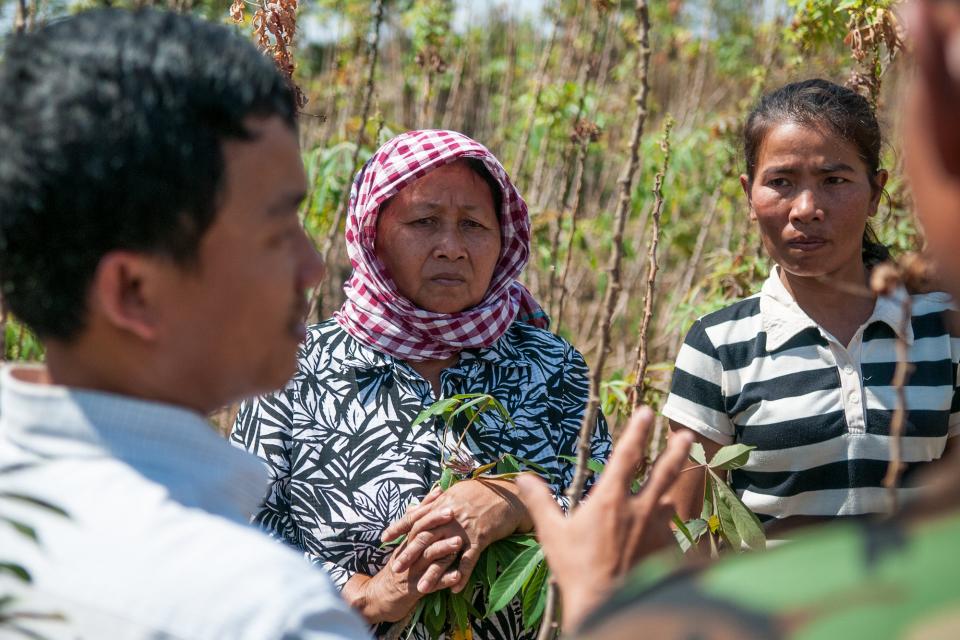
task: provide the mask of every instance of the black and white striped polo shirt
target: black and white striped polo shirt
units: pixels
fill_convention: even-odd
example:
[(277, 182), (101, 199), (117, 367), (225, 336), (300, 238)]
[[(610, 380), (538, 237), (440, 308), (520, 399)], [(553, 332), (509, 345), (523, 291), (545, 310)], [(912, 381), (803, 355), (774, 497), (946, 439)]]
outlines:
[[(696, 320), (678, 355), (670, 394), (663, 409), (664, 416), (721, 444), (739, 442), (755, 446), (747, 465), (731, 474), (730, 483), (762, 520), (798, 515), (854, 515), (885, 511), (887, 505), (882, 482), (889, 460), (889, 427), (896, 402), (892, 381), (896, 363), (895, 344), (902, 312), (899, 303), (880, 297), (870, 318), (860, 327), (849, 345), (843, 346), (803, 312), (781, 282), (775, 269), (758, 294)], [(948, 437), (960, 434), (960, 398), (956, 392), (960, 341), (950, 336), (943, 313), (951, 307), (950, 298), (941, 292), (912, 296), (913, 318), (904, 333), (914, 369), (905, 391), (909, 414), (902, 444), (902, 460), (909, 465), (903, 481), (909, 487), (909, 474), (918, 464), (941, 457)], [(907, 499), (917, 488), (902, 488), (901, 499)]]

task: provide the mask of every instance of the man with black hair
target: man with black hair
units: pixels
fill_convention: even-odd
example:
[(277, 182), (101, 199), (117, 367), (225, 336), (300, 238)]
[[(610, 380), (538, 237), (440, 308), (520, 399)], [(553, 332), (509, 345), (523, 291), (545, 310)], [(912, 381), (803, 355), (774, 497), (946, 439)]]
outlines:
[(4, 516), (34, 527), (39, 544), (0, 521), (0, 562), (17, 561), (33, 574), (30, 586), (7, 577), (0, 594), (15, 593), (14, 611), (59, 615), (62, 619), (13, 618), (14, 623), (48, 638), (356, 638), (368, 635), (362, 622), (341, 600), (326, 575), (246, 524), (266, 491), (266, 472), (255, 458), (233, 448), (212, 430), (202, 415), (237, 398), (280, 387), (294, 370), (296, 349), (303, 336), (304, 293), (322, 277), (323, 267), (296, 215), (307, 186), (297, 143), (295, 103), (289, 86), (267, 58), (227, 28), (176, 14), (103, 10), (81, 14), (9, 40), (0, 68), (0, 281), (6, 306), (37, 333), (46, 347), (46, 366), (6, 366), (0, 373), (0, 493), (24, 494), (63, 508), (66, 518), (26, 502), (4, 501)]

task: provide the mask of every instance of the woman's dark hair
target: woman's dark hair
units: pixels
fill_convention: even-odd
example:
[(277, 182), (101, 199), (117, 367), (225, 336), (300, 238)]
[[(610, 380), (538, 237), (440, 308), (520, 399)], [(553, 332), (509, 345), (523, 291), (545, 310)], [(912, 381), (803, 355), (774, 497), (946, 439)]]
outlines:
[[(866, 166), (869, 180), (875, 190), (882, 190), (882, 186), (875, 180), (880, 168), (882, 136), (874, 110), (866, 99), (854, 91), (823, 79), (812, 79), (786, 85), (764, 96), (751, 112), (744, 127), (743, 139), (748, 181), (752, 184), (755, 174), (761, 145), (771, 128), (787, 121), (806, 127), (826, 129), (854, 146)], [(869, 223), (865, 229), (862, 244), (863, 261), (868, 267), (891, 258), (889, 249), (879, 241)]]
[(194, 266), (201, 239), (215, 218), (224, 178), (223, 141), (253, 139), (244, 121), (250, 117), (279, 117), (291, 130), (296, 128), (295, 101), (290, 86), (273, 63), (233, 29), (188, 16), (151, 10), (132, 11), (108, 9), (85, 12), (50, 24), (31, 33), (9, 37), (0, 68), (0, 289), (12, 312), (44, 338), (72, 339), (84, 328), (87, 291), (102, 256), (117, 249), (168, 256), (185, 267)]

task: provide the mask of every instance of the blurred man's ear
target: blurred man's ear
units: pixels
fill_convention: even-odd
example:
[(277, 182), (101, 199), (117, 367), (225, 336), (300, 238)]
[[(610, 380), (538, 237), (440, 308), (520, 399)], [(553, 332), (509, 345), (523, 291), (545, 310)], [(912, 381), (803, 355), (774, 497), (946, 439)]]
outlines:
[(161, 316), (157, 294), (161, 267), (158, 260), (139, 253), (127, 251), (112, 251), (102, 258), (94, 275), (88, 300), (90, 316), (98, 315), (107, 323), (117, 330), (131, 334), (145, 341), (154, 341), (158, 334), (158, 323)]

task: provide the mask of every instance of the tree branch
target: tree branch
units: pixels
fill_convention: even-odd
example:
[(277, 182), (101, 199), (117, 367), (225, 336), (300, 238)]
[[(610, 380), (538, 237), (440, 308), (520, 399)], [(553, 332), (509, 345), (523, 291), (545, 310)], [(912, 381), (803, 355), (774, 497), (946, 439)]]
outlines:
[(648, 251), (648, 265), (644, 307), (640, 330), (633, 375), (634, 384), (632, 388), (632, 408), (637, 409), (643, 402), (644, 380), (649, 360), (648, 345), (648, 331), (653, 312), (653, 304), (656, 280), (659, 268), (657, 257), (657, 252), (661, 231), (660, 223), (663, 204), (662, 184), (668, 167), (670, 156), (670, 133), (674, 123), (671, 117), (667, 116), (664, 126), (664, 131), (660, 146), (664, 154), (661, 170), (656, 176), (653, 191), (655, 199), (652, 212), (653, 223)]
[[(637, 21), (638, 66), (637, 70), (638, 88), (634, 98), (636, 113), (628, 149), (629, 155), (618, 181), (618, 198), (613, 239), (613, 251), (609, 265), (609, 278), (603, 306), (598, 354), (591, 371), (589, 395), (580, 430), (575, 475), (567, 492), (570, 514), (576, 509), (585, 486), (590, 446), (596, 424), (600, 403), (600, 390), (606, 358), (610, 343), (610, 328), (613, 313), (622, 285), (620, 281), (623, 249), (622, 241), (625, 224), (630, 209), (632, 184), (640, 158), (640, 143), (647, 117), (648, 75), (650, 60), (649, 32), (650, 26), (648, 6), (646, 0), (637, 0), (635, 9)], [(558, 593), (556, 586), (553, 582), (548, 595), (544, 617), (537, 640), (549, 640), (557, 630), (556, 617)]]

